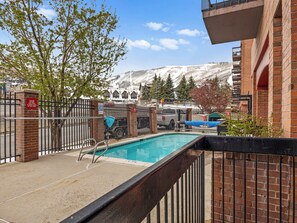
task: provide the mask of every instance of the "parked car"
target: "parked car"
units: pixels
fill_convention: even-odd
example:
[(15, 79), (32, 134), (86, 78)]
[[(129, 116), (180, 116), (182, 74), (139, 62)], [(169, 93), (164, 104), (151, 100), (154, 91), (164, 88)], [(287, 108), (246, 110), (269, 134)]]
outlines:
[[(185, 110), (174, 108), (164, 108), (161, 113), (157, 113), (157, 124), (160, 126), (164, 126), (169, 130), (173, 130), (177, 121), (186, 121), (186, 114)], [(180, 112), (180, 120), (178, 120), (178, 112)]]

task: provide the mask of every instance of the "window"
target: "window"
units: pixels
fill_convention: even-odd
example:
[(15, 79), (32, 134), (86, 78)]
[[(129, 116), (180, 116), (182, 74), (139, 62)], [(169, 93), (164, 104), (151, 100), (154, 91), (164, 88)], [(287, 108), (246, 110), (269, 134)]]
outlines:
[(114, 91), (113, 94), (113, 98), (119, 98), (119, 92), (118, 91)]

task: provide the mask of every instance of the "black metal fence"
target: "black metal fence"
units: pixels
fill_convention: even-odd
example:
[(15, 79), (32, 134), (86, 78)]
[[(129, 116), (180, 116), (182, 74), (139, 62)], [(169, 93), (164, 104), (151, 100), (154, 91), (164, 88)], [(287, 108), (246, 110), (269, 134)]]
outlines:
[(85, 99), (75, 100), (65, 99), (58, 101), (53, 100), (47, 97), (42, 97), (39, 101), (39, 116), (40, 120), (39, 125), (39, 149), (40, 155), (56, 152), (63, 150), (67, 150), (79, 148), (84, 140), (91, 138), (92, 126), (92, 121), (94, 117), (91, 117), (93, 107), (92, 106), (90, 100)]
[(9, 162), (15, 161), (17, 155), (16, 152), (16, 140), (15, 142), (16, 136), (16, 119), (15, 121), (16, 113), (16, 109), (20, 102), (19, 101), (16, 97), (16, 93), (9, 93), (3, 92), (5, 93), (0, 96), (0, 164), (4, 163)]
[(118, 187), (66, 219), (62, 222), (186, 222), (203, 222), (208, 219), (214, 222), (296, 222), (296, 172), (297, 139), (279, 139), (208, 136), (201, 136)]

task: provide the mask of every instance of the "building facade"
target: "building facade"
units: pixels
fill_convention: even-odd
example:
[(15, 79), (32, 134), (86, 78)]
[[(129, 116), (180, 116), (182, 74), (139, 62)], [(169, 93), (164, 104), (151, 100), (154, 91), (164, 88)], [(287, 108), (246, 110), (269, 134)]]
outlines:
[[(203, 16), (208, 32), (213, 43), (220, 43), (238, 40), (241, 40), (241, 85), (240, 89), (241, 95), (252, 94), (252, 114), (263, 120), (267, 120), (276, 127), (283, 129), (283, 135), (286, 137), (297, 137), (297, 0), (255, 0), (233, 1), (229, 1), (212, 1), (217, 3), (206, 5), (203, 10)], [(246, 102), (240, 102), (240, 109), (245, 112)], [(228, 27), (224, 30), (216, 29), (216, 26), (223, 27)], [(223, 31), (229, 33), (223, 35)]]

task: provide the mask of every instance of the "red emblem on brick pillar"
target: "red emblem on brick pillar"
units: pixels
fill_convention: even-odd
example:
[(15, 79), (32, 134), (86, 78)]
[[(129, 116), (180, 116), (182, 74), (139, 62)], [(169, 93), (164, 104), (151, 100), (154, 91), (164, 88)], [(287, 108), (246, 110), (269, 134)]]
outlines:
[(37, 110), (38, 108), (38, 99), (36, 98), (26, 98), (26, 109), (31, 110)]

